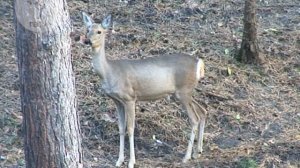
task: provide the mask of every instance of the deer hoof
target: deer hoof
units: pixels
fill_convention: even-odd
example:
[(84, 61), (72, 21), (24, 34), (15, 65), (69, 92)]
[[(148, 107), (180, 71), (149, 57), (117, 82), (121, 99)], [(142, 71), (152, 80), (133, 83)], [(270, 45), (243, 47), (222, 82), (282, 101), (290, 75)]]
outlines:
[(129, 161), (128, 166), (128, 168), (134, 168), (134, 164), (136, 164), (132, 161)]
[(182, 161), (183, 163), (187, 163), (191, 158), (192, 157), (184, 157)]
[(119, 158), (117, 162), (116, 163), (116, 167), (120, 167), (123, 163), (124, 162), (124, 158), (122, 159)]
[(197, 159), (200, 158), (201, 154), (202, 153), (194, 153), (193, 155), (193, 159)]
[(202, 147), (199, 147), (198, 149), (198, 153), (201, 154), (202, 154), (203, 150)]

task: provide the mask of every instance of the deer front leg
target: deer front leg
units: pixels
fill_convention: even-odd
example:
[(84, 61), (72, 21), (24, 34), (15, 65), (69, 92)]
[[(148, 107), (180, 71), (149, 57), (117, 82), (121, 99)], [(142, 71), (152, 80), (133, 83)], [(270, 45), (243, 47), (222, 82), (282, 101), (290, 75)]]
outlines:
[(134, 142), (134, 137), (135, 119), (135, 102), (133, 101), (129, 101), (131, 102), (126, 102), (125, 108), (125, 112), (127, 116), (127, 129), (129, 138), (130, 148), (130, 159), (128, 164), (128, 168), (134, 168), (135, 160)]
[(118, 118), (118, 122), (120, 138), (119, 156), (116, 163), (116, 167), (119, 167), (123, 164), (124, 160), (124, 146), (125, 136), (126, 122), (126, 118), (124, 109), (124, 105), (121, 104), (121, 103), (116, 100), (114, 100), (115, 103), (117, 107)]

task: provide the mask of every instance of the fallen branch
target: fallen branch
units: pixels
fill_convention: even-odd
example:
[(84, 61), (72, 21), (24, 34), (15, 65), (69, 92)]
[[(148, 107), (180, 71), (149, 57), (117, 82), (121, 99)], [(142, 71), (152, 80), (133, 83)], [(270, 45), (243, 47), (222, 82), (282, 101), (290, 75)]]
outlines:
[(233, 98), (229, 96), (222, 95), (210, 92), (202, 92), (204, 91), (198, 88), (195, 88), (196, 91), (204, 93), (206, 95), (217, 98), (217, 99), (226, 100), (233, 100)]

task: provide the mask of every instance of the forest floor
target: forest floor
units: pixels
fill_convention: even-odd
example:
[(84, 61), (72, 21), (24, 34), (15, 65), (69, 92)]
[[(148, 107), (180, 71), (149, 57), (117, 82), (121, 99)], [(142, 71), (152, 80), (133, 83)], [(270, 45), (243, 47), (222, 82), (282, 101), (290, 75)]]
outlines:
[[(259, 1), (257, 14), (258, 18), (258, 37), (260, 53), (264, 58), (264, 64), (260, 66), (246, 65), (236, 62), (233, 57), (240, 45), (243, 31), (243, 14), (244, 0), (228, 0), (224, 1), (214, 0), (179, 0), (171, 1), (167, 0), (145, 1), (130, 0), (122, 3), (118, 0), (106, 1), (68, 0), (70, 15), (74, 28), (74, 34), (81, 35), (85, 32), (80, 12), (85, 11), (94, 15), (95, 22), (99, 22), (107, 14), (112, 14), (114, 25), (114, 33), (107, 35), (106, 50), (108, 59), (138, 59), (158, 54), (177, 53), (181, 52), (190, 54), (204, 59), (206, 64), (206, 77), (200, 82), (194, 93), (193, 97), (208, 110), (208, 115), (204, 138), (204, 151), (200, 158), (183, 165), (181, 161), (186, 149), (190, 131), (187, 114), (181, 110), (180, 106), (169, 98), (151, 102), (139, 102), (137, 107), (135, 136), (137, 167), (246, 167), (270, 167), (295, 168), (300, 166), (300, 6), (298, 0), (279, 0)], [(84, 154), (84, 161), (85, 167), (113, 167), (118, 156), (119, 137), (114, 103), (105, 96), (100, 88), (100, 80), (91, 70), (90, 48), (73, 40), (72, 48), (73, 64), (75, 73), (78, 103), (78, 110), (80, 115)], [(0, 0), (0, 116), (0, 167), (14, 168), (19, 167), (25, 167), (21, 127), (22, 117), (20, 108), (19, 83), (15, 52), (15, 41), (12, 0)], [(125, 151), (127, 163), (129, 154), (128, 140), (126, 137)], [(154, 140), (153, 136), (165, 143), (159, 144)]]

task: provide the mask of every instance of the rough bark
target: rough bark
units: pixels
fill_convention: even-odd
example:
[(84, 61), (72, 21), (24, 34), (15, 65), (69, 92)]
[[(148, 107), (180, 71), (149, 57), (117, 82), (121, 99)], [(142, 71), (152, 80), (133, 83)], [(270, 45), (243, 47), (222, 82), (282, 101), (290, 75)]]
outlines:
[(257, 30), (256, 26), (257, 22), (256, 15), (256, 0), (245, 0), (244, 19), (244, 28), (243, 37), (240, 50), (237, 56), (237, 60), (244, 63), (257, 64), (261, 63), (262, 61), (259, 54), (259, 49), (257, 41)]
[(16, 49), (21, 87), (20, 87), (23, 118), (23, 126), (26, 167), (31, 168), (49, 168), (82, 167), (82, 154), (79, 122), (76, 110), (75, 91), (75, 83), (73, 75), (71, 60), (71, 41), (70, 37), (71, 25), (66, 0), (14, 0), (16, 37)]

